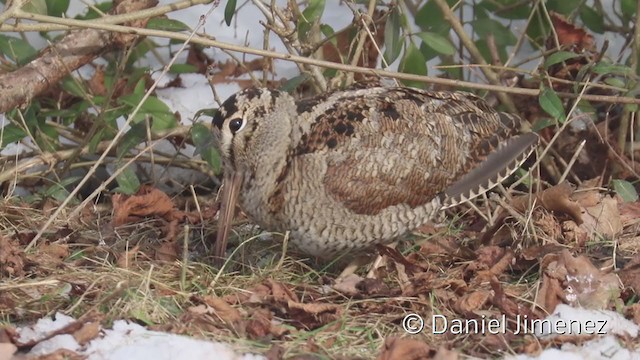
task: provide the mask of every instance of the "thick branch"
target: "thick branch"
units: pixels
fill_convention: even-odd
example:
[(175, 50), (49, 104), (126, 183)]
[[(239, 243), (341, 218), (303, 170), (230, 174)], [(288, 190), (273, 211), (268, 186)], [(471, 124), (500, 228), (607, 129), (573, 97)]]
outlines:
[[(90, 62), (104, 52), (116, 46), (132, 43), (136, 38), (132, 36), (123, 36), (106, 30), (94, 29), (83, 29), (71, 32), (54, 45), (44, 50), (39, 57), (28, 64), (12, 72), (0, 75), (0, 113), (19, 107), (24, 107), (33, 99), (73, 71)], [(126, 0), (130, 5), (124, 2), (117, 8), (131, 10), (134, 5), (136, 9), (152, 7), (157, 4), (157, 0), (146, 0), (142, 1)]]

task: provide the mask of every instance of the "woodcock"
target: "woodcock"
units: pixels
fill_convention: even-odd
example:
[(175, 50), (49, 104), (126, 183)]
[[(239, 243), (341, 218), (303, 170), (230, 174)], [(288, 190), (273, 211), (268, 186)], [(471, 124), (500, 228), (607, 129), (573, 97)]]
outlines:
[(463, 92), (429, 91), (405, 87), (375, 87), (335, 92), (298, 101), (287, 93), (270, 89), (250, 88), (239, 92), (224, 102), (213, 119), (215, 143), (222, 159), (225, 177), (222, 208), (215, 255), (223, 258), (228, 232), (237, 202), (250, 219), (267, 231), (290, 232), (290, 242), (309, 255), (327, 259), (339, 253), (389, 243), (428, 222), (437, 212), (470, 199), (487, 191), (510, 175), (525, 161), (535, 148), (538, 138), (534, 133), (517, 134), (521, 121), (518, 116), (496, 111), (475, 95)]

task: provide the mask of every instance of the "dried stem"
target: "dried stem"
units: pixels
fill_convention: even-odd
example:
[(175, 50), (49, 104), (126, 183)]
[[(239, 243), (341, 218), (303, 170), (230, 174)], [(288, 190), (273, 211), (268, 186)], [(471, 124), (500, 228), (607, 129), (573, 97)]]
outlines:
[[(445, 0), (435, 0), (435, 2), (441, 10), (443, 12), (445, 20), (450, 24), (460, 39), (465, 48), (466, 48), (477, 63), (483, 65), (488, 65), (478, 49), (466, 33), (462, 25)], [(486, 66), (482, 66), (480, 69), (491, 84), (498, 86), (501, 84), (499, 77), (492, 69)], [(498, 96), (501, 102), (512, 112), (517, 112), (517, 108), (509, 96), (503, 92), (499, 92)]]
[[(122, 33), (161, 37), (184, 41), (188, 40), (192, 43), (209, 46), (231, 51), (250, 54), (288, 61), (344, 71), (348, 71), (404, 80), (409, 80), (454, 87), (463, 87), (475, 89), (538, 97), (540, 93), (539, 89), (517, 88), (499, 85), (476, 83), (465, 81), (402, 73), (393, 71), (378, 70), (310, 58), (260, 49), (255, 49), (244, 46), (236, 45), (205, 38), (197, 35), (192, 36), (168, 31), (136, 28), (118, 25), (105, 24), (71, 19), (65, 19), (29, 13), (27, 18), (37, 21), (59, 23), (71, 26), (101, 29)], [(583, 94), (581, 98), (588, 101), (627, 104), (640, 104), (640, 99), (630, 97)], [(563, 98), (577, 98), (578, 94), (561, 92), (557, 94)]]

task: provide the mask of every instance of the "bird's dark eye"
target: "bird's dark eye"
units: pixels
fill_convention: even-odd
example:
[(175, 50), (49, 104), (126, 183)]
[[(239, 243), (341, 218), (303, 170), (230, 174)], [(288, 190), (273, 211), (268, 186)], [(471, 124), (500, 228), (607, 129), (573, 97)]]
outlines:
[(239, 131), (243, 128), (244, 122), (242, 118), (234, 118), (236, 119), (232, 119), (229, 123), (229, 128), (232, 134), (234, 134)]

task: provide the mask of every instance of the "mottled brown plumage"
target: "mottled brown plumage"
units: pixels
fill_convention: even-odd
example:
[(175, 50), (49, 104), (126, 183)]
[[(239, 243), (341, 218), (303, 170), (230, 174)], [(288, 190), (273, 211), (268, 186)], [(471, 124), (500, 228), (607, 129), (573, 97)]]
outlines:
[[(442, 209), (467, 200), (489, 189), (509, 175), (531, 154), (537, 142), (536, 134), (517, 135), (521, 120), (515, 115), (497, 112), (476, 96), (461, 92), (438, 92), (400, 87), (390, 88), (375, 87), (343, 91), (298, 101), (286, 93), (272, 90), (251, 88), (233, 95), (222, 105), (213, 121), (216, 143), (224, 164), (225, 184), (236, 183), (240, 206), (249, 217), (263, 228), (270, 231), (290, 231), (291, 242), (309, 254), (325, 258), (346, 250), (360, 249), (391, 241), (425, 223)], [(222, 230), (215, 250), (218, 256), (223, 255), (226, 236)], [(232, 212), (226, 210), (225, 223)]]

